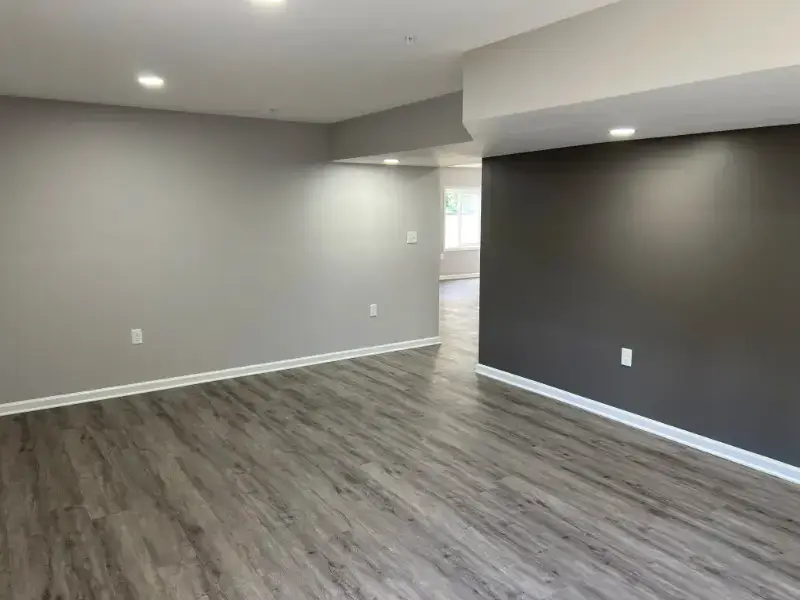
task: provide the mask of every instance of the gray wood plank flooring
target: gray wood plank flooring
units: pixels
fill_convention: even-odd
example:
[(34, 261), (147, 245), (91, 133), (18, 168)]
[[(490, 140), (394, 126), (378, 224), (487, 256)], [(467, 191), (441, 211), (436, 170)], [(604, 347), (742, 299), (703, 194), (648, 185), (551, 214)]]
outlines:
[(442, 287), (442, 346), (0, 419), (0, 597), (17, 600), (118, 599), (464, 599), (639, 600), (662, 599), (800, 599), (800, 488), (474, 375), (477, 338), (477, 281), (457, 281)]

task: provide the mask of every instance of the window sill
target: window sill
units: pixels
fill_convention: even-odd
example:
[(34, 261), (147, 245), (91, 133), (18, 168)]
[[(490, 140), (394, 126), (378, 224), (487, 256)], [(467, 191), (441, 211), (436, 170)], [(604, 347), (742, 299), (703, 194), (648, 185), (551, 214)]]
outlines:
[(456, 252), (475, 251), (480, 251), (480, 246), (471, 246), (469, 247), (464, 247), (452, 248), (444, 249), (445, 254), (446, 253)]

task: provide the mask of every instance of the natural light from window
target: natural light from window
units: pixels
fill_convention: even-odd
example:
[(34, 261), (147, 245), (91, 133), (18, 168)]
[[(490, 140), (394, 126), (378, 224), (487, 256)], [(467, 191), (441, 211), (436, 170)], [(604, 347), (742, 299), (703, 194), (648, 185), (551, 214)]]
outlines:
[(445, 224), (445, 250), (453, 250), (476, 249), (480, 248), (481, 228), (481, 193), (479, 188), (446, 188), (444, 200)]

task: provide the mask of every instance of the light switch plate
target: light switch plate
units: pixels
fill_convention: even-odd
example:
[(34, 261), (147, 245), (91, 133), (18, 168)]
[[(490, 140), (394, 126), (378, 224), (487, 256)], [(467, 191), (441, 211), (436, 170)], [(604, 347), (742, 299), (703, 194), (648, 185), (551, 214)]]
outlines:
[(417, 231), (408, 231), (407, 234), (407, 244), (416, 244), (418, 241)]
[(134, 345), (138, 345), (143, 343), (143, 333), (141, 329), (131, 329), (131, 343)]
[(378, 315), (378, 305), (376, 304), (371, 304), (370, 307), (370, 317), (377, 317)]
[(622, 348), (621, 355), (621, 365), (628, 367), (632, 367), (633, 350), (626, 348)]

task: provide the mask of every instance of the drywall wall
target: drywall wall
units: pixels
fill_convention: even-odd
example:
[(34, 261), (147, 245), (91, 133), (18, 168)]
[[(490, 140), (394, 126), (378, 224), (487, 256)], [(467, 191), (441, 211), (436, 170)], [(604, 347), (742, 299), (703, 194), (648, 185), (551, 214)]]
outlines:
[(648, 0), (624, 0), (469, 52), (464, 56), (464, 120), (468, 122), (565, 106), (697, 82), (799, 65), (800, 39), (795, 29), (800, 16), (800, 3), (790, 0), (719, 2), (715, 1), (675, 0), (656, 2)]
[(480, 271), (480, 249), (449, 251), (443, 252), (440, 271), (440, 278), (445, 279), (452, 279), (462, 277), (479, 275)]
[(468, 131), (483, 149), (483, 157), (605, 142), (610, 127), (635, 126), (638, 137), (659, 137), (795, 123), (800, 122), (800, 40), (795, 27), (800, 18), (800, 3), (790, 0), (758, 1), (624, 0), (467, 53), (464, 58), (463, 121)]
[(440, 271), (440, 277), (450, 278), (465, 275), (473, 275), (480, 273), (480, 250), (476, 249), (449, 251), (444, 251), (444, 189), (449, 188), (480, 188), (482, 180), (482, 170), (473, 168), (442, 168), (440, 171), (441, 191), (440, 195), (442, 204), (441, 217), (441, 241), (442, 253)]
[[(800, 442), (795, 429), (800, 417), (800, 380), (797, 376), (795, 347), (800, 293), (797, 267), (800, 175), (796, 162), (800, 125), (695, 136), (607, 144), (484, 159), (480, 363), (795, 465), (800, 465)], [(621, 347), (633, 348), (633, 366), (627, 369), (620, 364)]]
[(330, 144), (331, 160), (337, 160), (369, 156), (470, 142), (472, 138), (462, 123), (462, 92), (457, 92), (426, 100), (336, 123), (330, 126)]
[[(7, 98), (0, 100), (0, 322), (0, 401), (7, 402), (434, 336), (438, 332), (439, 170), (327, 164), (328, 138), (325, 126), (205, 116)], [(144, 329), (144, 345), (131, 346), (130, 329)], [(418, 230), (419, 244), (405, 245), (406, 230)], [(369, 304), (378, 303), (381, 316), (369, 319)]]

